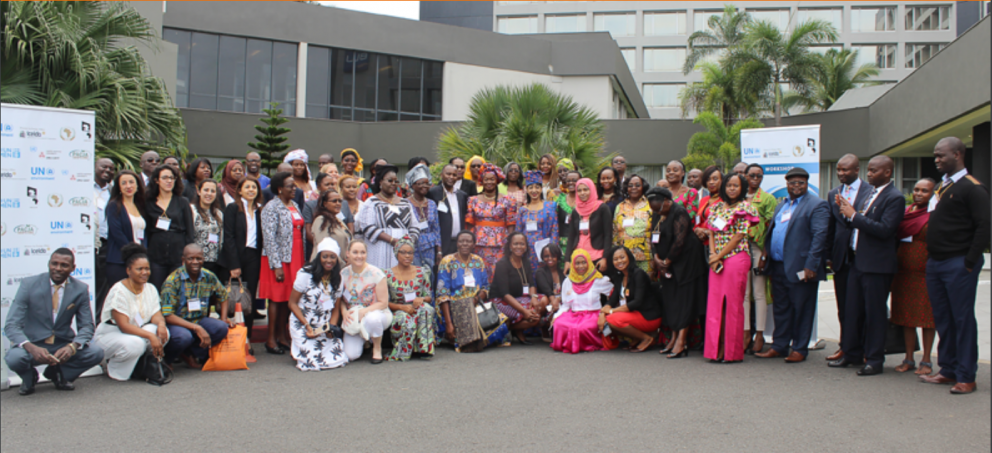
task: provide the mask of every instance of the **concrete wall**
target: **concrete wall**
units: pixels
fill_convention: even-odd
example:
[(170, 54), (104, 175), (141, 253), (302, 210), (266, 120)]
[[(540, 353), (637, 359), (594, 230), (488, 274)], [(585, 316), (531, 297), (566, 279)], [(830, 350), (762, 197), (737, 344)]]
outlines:
[[(178, 46), (172, 43), (158, 39), (154, 45), (128, 40), (124, 44), (132, 44), (136, 46), (147, 62), (151, 74), (162, 79), (171, 97), (175, 99), (177, 74), (176, 70), (178, 51)], [(129, 4), (140, 14), (148, 20), (157, 37), (161, 39), (161, 33), (166, 2), (160, 1), (133, 1)]]
[(419, 4), (420, 8), (419, 21), (431, 22), (470, 28), (492, 32), (493, 2), (479, 1), (453, 1), (447, 2), (423, 1)]

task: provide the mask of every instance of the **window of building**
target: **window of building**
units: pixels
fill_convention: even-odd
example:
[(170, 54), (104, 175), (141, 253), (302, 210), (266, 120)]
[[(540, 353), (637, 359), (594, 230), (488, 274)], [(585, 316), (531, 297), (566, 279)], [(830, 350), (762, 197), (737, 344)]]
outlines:
[(924, 44), (914, 44), (906, 43), (905, 48), (906, 68), (917, 68), (927, 61), (947, 45), (942, 43)]
[(622, 48), (621, 52), (624, 58), (631, 73), (636, 72), (636, 48)]
[(246, 82), (245, 78), (246, 64), (246, 52), (247, 40), (244, 38), (228, 36), (220, 36), (219, 57), (219, 70), (217, 86), (218, 97), (217, 102), (217, 109), (224, 111), (241, 112), (245, 111), (245, 94)]
[(714, 16), (721, 16), (723, 12), (722, 10), (694, 10), (693, 14), (694, 26), (693, 31), (710, 31), (708, 23), (710, 18)]
[(905, 26), (907, 31), (950, 30), (950, 19), (951, 5), (945, 5), (943, 6), (930, 6), (906, 7)]
[(192, 45), (190, 57), (190, 85), (189, 107), (194, 108), (215, 110), (217, 106), (217, 88), (218, 66), (219, 35), (193, 32), (192, 37)]
[(643, 85), (643, 96), (645, 104), (649, 108), (676, 108), (680, 106), (679, 99), (680, 90), (687, 86), (684, 84), (655, 84), (651, 83)]
[(180, 108), (184, 108), (188, 107), (189, 97), (189, 75), (191, 43), (191, 33), (173, 29), (163, 29), (163, 40), (176, 44), (178, 49), (177, 74), (175, 105)]
[(424, 92), (423, 111), (425, 121), (434, 120), (441, 120), (442, 110), (442, 83), (443, 63), (437, 62), (425, 61), (423, 67), (423, 88)]
[(545, 33), (564, 33), (583, 32), (587, 31), (586, 24), (586, 14), (579, 14), (575, 15), (545, 15)]
[(901, 158), (902, 167), (901, 170), (901, 189), (904, 194), (911, 194), (916, 183), (921, 177), (920, 158)]
[(800, 9), (798, 12), (798, 19), (799, 23), (811, 20), (820, 20), (829, 23), (836, 29), (837, 33), (841, 33), (843, 29), (842, 8), (830, 8), (828, 9)]
[(874, 63), (879, 69), (893, 69), (895, 65), (896, 44), (877, 44), (873, 45), (856, 45), (852, 46), (852, 50), (858, 50), (858, 59), (857, 64), (860, 65), (868, 63)]
[(506, 17), (501, 17), (497, 18), (497, 30), (499, 33), (510, 34), (531, 34), (538, 33), (538, 19), (536, 15), (534, 16)]
[(643, 61), (644, 67), (644, 72), (681, 72), (686, 56), (686, 48), (645, 48)]
[(636, 13), (618, 13), (600, 14), (598, 13), (594, 15), (594, 31), (606, 31), (610, 33), (613, 38), (620, 37), (634, 36), (636, 33), (636, 27), (635, 23)]
[(769, 22), (780, 30), (784, 31), (789, 27), (790, 9), (770, 9), (750, 10), (750, 9), (746, 11), (754, 21), (764, 21)]
[(699, 73), (701, 64), (705, 63), (709, 63), (719, 65), (720, 59), (724, 56), (725, 52), (724, 48), (719, 48), (719, 49), (706, 55), (697, 61), (696, 65), (692, 70)]
[(644, 12), (644, 36), (681, 35), (686, 34), (686, 12)]
[(894, 5), (893, 6), (881, 7), (851, 8), (851, 32), (865, 32), (894, 31), (895, 9)]

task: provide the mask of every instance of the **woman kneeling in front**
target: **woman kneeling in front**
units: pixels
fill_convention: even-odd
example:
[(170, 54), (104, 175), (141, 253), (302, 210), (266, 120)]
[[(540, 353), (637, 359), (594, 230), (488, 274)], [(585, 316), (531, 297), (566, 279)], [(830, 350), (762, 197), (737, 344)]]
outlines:
[(553, 333), (554, 341), (551, 346), (554, 350), (573, 354), (585, 351), (598, 351), (603, 349), (602, 330), (598, 322), (603, 304), (600, 296), (609, 296), (614, 286), (612, 282), (595, 269), (589, 253), (582, 249), (577, 249), (573, 254), (568, 277), (561, 286), (561, 305), (553, 321)]
[(349, 245), (348, 256), (350, 265), (341, 271), (342, 284), (340, 298), (343, 321), (342, 326), (345, 331), (344, 342), (345, 353), (351, 362), (361, 357), (366, 341), (371, 340), (373, 347), (372, 364), (382, 363), (382, 334), (392, 323), (392, 314), (388, 309), (388, 288), (383, 270), (366, 263), (368, 249), (365, 242), (356, 239)]
[(294, 282), (288, 306), (294, 317), (290, 323), (290, 333), (292, 340), (291, 354), (297, 362), (297, 368), (303, 371), (317, 371), (340, 367), (347, 364), (349, 358), (345, 356), (343, 341), (334, 332), (340, 333), (336, 326), (341, 316), (341, 305), (335, 303), (334, 295), (341, 283), (340, 258), (340, 247), (334, 239), (325, 238), (318, 244), (315, 258), (297, 272)]
[[(631, 345), (630, 352), (643, 352), (654, 342), (653, 334), (661, 327), (661, 306), (657, 289), (643, 269), (637, 266), (634, 256), (630, 249), (623, 246), (617, 246), (610, 250), (607, 274), (614, 284), (614, 289), (608, 306), (604, 306), (601, 311), (606, 314), (605, 319), (601, 317), (600, 325), (608, 324), (613, 334), (617, 334), (634, 339), (637, 343)], [(613, 349), (620, 345), (615, 336), (609, 336), (603, 340), (606, 349)]]

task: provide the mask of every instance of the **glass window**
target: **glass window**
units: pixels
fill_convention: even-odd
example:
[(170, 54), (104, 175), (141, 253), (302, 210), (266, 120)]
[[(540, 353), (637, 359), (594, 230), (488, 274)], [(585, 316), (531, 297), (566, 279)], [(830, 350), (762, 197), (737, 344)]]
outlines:
[(217, 109), (217, 92), (218, 58), (219, 43), (217, 35), (193, 32), (192, 36), (189, 108)]
[(424, 67), (424, 75), (423, 84), (424, 90), (423, 113), (426, 115), (437, 115), (439, 120), (442, 113), (442, 81), (443, 63), (437, 62), (425, 62)]
[[(376, 81), (376, 54), (359, 51), (346, 51), (351, 55), (348, 59), (354, 67), (355, 71), (355, 107), (360, 108), (375, 109)], [(361, 121), (357, 118), (358, 114), (356, 113), (356, 120)]]
[(686, 56), (686, 48), (646, 48), (644, 51), (644, 72), (681, 72)]
[(725, 52), (724, 48), (719, 48), (717, 51), (711, 52), (699, 60), (696, 65), (693, 69), (694, 72), (699, 72), (702, 63), (709, 63), (719, 65), (720, 63), (720, 59), (724, 56)]
[(586, 24), (586, 14), (581, 14), (577, 15), (545, 15), (545, 33), (562, 33), (583, 32), (587, 31)]
[(803, 22), (811, 20), (820, 20), (829, 23), (835, 28), (838, 33), (842, 32), (843, 28), (842, 12), (842, 8), (832, 8), (828, 9), (800, 9), (798, 13), (798, 21)]
[(399, 110), (400, 74), (400, 58), (394, 56), (378, 55), (378, 81), (377, 108), (380, 110), (386, 110), (395, 112)]
[(273, 85), (272, 89), (273, 95), (272, 101), (278, 103), (280, 108), (284, 110), (284, 114), (288, 116), (295, 116), (297, 69), (298, 45), (286, 43), (276, 42), (273, 47)]
[(245, 112), (245, 74), (246, 52), (246, 39), (228, 36), (220, 36), (219, 69), (217, 88), (218, 94), (217, 109), (222, 111)]
[(723, 15), (721, 10), (695, 10), (693, 14), (694, 20), (694, 31), (710, 31), (708, 23), (710, 17)]
[(354, 84), (353, 75), (353, 65), (350, 59), (353, 58), (352, 52), (337, 49), (333, 49), (331, 55), (331, 97), (330, 101), (331, 105), (351, 107), (353, 103), (353, 90)]
[(620, 50), (623, 56), (631, 73), (636, 72), (636, 48), (625, 48)]
[(176, 89), (176, 96), (175, 103), (177, 107), (182, 108), (188, 107), (189, 94), (191, 32), (165, 28), (163, 31), (163, 39), (178, 46), (177, 76)]
[(896, 44), (879, 44), (875, 45), (855, 45), (851, 48), (858, 51), (858, 59), (857, 64), (862, 65), (868, 63), (874, 63), (879, 69), (891, 69), (895, 67), (895, 62)]
[(905, 27), (907, 31), (945, 30), (949, 30), (950, 22), (950, 15), (951, 5), (944, 6), (932, 6), (910, 7), (906, 7), (906, 14)]
[(894, 31), (895, 6), (891, 7), (852, 8), (851, 13), (851, 32), (857, 32)]
[(247, 101), (246, 108), (247, 113), (261, 113), (262, 109), (266, 109), (271, 98), (272, 72), (272, 41), (250, 39), (247, 41), (246, 94)]
[(947, 45), (942, 43), (928, 44), (910, 44), (905, 44), (906, 68), (917, 68), (927, 61)]
[(359, 122), (374, 122), (377, 120), (374, 110), (354, 109), (353, 120)]
[(402, 112), (419, 114), (421, 110), (422, 78), (422, 60), (411, 58), (402, 58), (402, 64), (401, 91), (400, 108)]
[(686, 12), (644, 12), (644, 36), (674, 35), (684, 35), (686, 32)]
[(307, 54), (307, 76), (306, 105), (306, 117), (315, 118), (329, 118), (329, 92), (331, 83), (330, 70), (331, 49), (317, 46), (309, 46)]
[(594, 31), (608, 31), (614, 38), (619, 37), (634, 36), (636, 32), (636, 27), (635, 23), (636, 13), (613, 13), (609, 14), (594, 14)]
[(538, 33), (538, 20), (537, 16), (525, 16), (521, 17), (499, 17), (497, 20), (497, 29), (499, 33), (510, 34), (531, 34)]
[(679, 91), (687, 85), (683, 84), (643, 84), (644, 100), (648, 108), (666, 108), (679, 107)]
[(747, 10), (748, 13), (754, 21), (764, 21), (769, 22), (783, 32), (788, 28), (789, 23), (790, 9), (764, 9), (762, 10)]

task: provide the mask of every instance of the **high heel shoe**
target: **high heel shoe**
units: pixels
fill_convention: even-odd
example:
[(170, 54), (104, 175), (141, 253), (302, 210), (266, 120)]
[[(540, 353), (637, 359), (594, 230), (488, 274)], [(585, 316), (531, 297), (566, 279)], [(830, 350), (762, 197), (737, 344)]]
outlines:
[(269, 347), (268, 345), (265, 345), (266, 352), (269, 354), (278, 355), (283, 355), (285, 354), (285, 350), (280, 347), (274, 348)]
[(659, 354), (663, 354), (663, 355), (671, 353), (674, 348), (674, 341), (671, 341), (665, 348), (659, 351)]
[(689, 350), (687, 347), (683, 347), (682, 352), (681, 350), (679, 353), (671, 354), (666, 355), (667, 359), (677, 359), (681, 358), (688, 357)]

